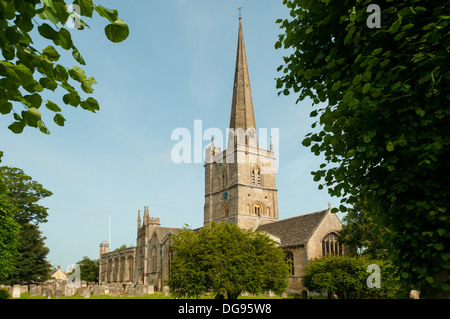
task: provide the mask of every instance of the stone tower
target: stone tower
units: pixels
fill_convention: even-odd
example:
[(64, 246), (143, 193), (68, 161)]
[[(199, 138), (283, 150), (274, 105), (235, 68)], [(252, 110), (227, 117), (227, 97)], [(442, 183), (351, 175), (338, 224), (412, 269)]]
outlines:
[(275, 184), (275, 160), (272, 143), (269, 150), (259, 149), (253, 106), (241, 18), (239, 18), (239, 27), (236, 62), (227, 149), (222, 151), (214, 145), (214, 139), (205, 152), (205, 189), (204, 224), (206, 225), (213, 221), (217, 222), (224, 221), (236, 224), (241, 227), (255, 229), (260, 225), (269, 223), (278, 220), (278, 213), (277, 190)]
[(134, 282), (138, 284), (147, 284), (146, 279), (147, 279), (146, 275), (148, 272), (148, 265), (147, 261), (149, 257), (149, 254), (147, 245), (156, 228), (160, 227), (160, 222), (159, 218), (150, 217), (149, 212), (149, 207), (145, 205), (144, 210), (144, 216), (143, 221), (141, 226), (140, 210), (138, 211), (137, 226), (137, 242), (135, 259), (135, 263)]
[[(110, 251), (110, 244), (105, 240), (103, 240), (100, 244), (100, 249), (99, 268), (99, 274), (102, 274), (103, 270), (103, 265), (104, 263), (102, 259), (103, 254), (111, 252)], [(102, 284), (102, 277), (103, 276), (99, 275), (99, 284)]]

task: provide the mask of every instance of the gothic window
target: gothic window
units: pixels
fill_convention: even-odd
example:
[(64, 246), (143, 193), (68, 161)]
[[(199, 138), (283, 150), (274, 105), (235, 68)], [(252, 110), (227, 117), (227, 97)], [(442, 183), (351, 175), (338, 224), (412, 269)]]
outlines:
[(151, 258), (152, 264), (152, 272), (157, 272), (157, 251), (156, 247), (153, 247), (152, 252)]
[(252, 185), (256, 185), (260, 186), (261, 184), (261, 176), (259, 168), (255, 167), (252, 171)]
[(222, 173), (222, 188), (225, 189), (226, 187), (226, 175), (224, 170)]
[(291, 252), (287, 252), (286, 255), (285, 260), (288, 266), (289, 270), (289, 274), (290, 276), (294, 276), (295, 273), (294, 268), (294, 262), (293, 253)]
[(323, 240), (322, 241), (322, 252), (323, 256), (332, 255), (342, 255), (343, 253), (343, 249), (342, 245), (338, 241), (338, 236), (337, 234), (332, 232), (325, 236)]
[(223, 217), (226, 217), (224, 218), (228, 217), (229, 213), (229, 210), (228, 205), (225, 204), (223, 207)]
[(261, 216), (263, 210), (262, 209), (262, 205), (260, 204), (255, 204), (254, 207), (254, 214), (257, 216)]

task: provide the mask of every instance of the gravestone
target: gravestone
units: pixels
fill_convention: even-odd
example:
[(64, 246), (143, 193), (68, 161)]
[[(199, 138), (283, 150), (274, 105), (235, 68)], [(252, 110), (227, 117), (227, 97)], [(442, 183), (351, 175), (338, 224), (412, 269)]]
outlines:
[(130, 297), (134, 297), (135, 295), (135, 288), (133, 287), (128, 287), (127, 290), (127, 295)]
[(63, 290), (61, 289), (56, 289), (55, 292), (55, 297), (56, 299), (60, 299), (63, 295)]
[(88, 287), (81, 287), (77, 289), (77, 294), (85, 298), (90, 298), (90, 292)]
[(38, 296), (42, 294), (42, 287), (40, 286), (36, 286), (35, 284), (35, 286), (30, 288), (30, 296), (33, 297)]
[(75, 289), (77, 288), (67, 287), (66, 285), (65, 290), (65, 296), (68, 297), (74, 296), (75, 292)]
[(53, 294), (53, 290), (52, 289), (48, 287), (49, 288), (44, 288), (45, 290), (45, 295), (47, 299), (51, 299)]
[(29, 292), (28, 291), (28, 287), (27, 285), (24, 285), (20, 286), (20, 292), (21, 294)]
[(135, 295), (139, 296), (143, 295), (143, 285), (139, 285), (141, 284), (137, 285), (136, 284), (135, 291)]
[(21, 290), (20, 285), (14, 285), (12, 291), (12, 298), (20, 298)]
[(164, 296), (169, 296), (170, 292), (170, 288), (168, 286), (164, 286), (163, 289)]
[(154, 287), (155, 286), (152, 285), (148, 286), (148, 290), (147, 293), (150, 294), (154, 294)]
[(97, 285), (96, 285), (92, 287), (92, 295), (100, 295), (101, 293), (100, 287)]

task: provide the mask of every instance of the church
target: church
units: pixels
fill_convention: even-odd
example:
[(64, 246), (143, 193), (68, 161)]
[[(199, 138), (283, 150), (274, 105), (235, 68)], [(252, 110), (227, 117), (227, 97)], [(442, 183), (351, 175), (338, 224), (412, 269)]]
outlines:
[[(309, 260), (327, 255), (344, 254), (344, 248), (338, 241), (338, 235), (343, 225), (336, 215), (331, 213), (331, 208), (308, 214), (280, 220), (278, 209), (277, 191), (275, 179), (275, 159), (272, 142), (268, 150), (259, 148), (256, 127), (241, 18), (239, 18), (238, 41), (227, 150), (222, 150), (214, 145), (214, 139), (205, 151), (205, 186), (204, 225), (214, 222), (224, 222), (236, 224), (240, 227), (265, 232), (284, 250), (290, 268), (288, 294), (300, 294), (305, 290), (301, 279), (304, 266)], [(183, 229), (161, 227), (159, 218), (150, 217), (149, 207), (145, 206), (142, 217), (138, 210), (136, 246), (111, 252), (108, 241), (103, 241), (100, 245), (99, 274), (99, 284), (116, 284), (153, 286), (155, 290), (161, 290), (167, 281), (170, 267), (173, 236)]]

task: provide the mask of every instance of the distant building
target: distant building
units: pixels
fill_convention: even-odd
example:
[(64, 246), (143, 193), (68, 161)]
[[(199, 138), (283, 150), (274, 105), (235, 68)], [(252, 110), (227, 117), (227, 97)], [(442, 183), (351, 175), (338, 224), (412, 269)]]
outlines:
[[(343, 254), (344, 250), (338, 239), (342, 224), (336, 215), (331, 213), (331, 207), (325, 210), (282, 220), (279, 220), (277, 193), (275, 181), (275, 158), (272, 143), (267, 151), (259, 147), (258, 143), (241, 18), (239, 21), (238, 43), (230, 122), (231, 132), (243, 132), (243, 134), (229, 134), (227, 149), (222, 151), (214, 145), (214, 141), (206, 148), (205, 179), (204, 226), (213, 221), (233, 223), (243, 228), (263, 231), (268, 233), (286, 253), (286, 260), (290, 266), (289, 287), (287, 293), (301, 293), (304, 289), (301, 278), (304, 267), (309, 260), (329, 254)], [(107, 241), (100, 243), (100, 283), (127, 283), (152, 285), (161, 290), (168, 277), (171, 258), (172, 235), (177, 233), (182, 229), (161, 227), (159, 218), (151, 218), (146, 205), (142, 222), (139, 211), (137, 221), (137, 246), (111, 252)]]
[(67, 276), (62, 270), (61, 272), (61, 267), (62, 266), (58, 265), (56, 270), (51, 274), (51, 279), (56, 280), (67, 280)]

